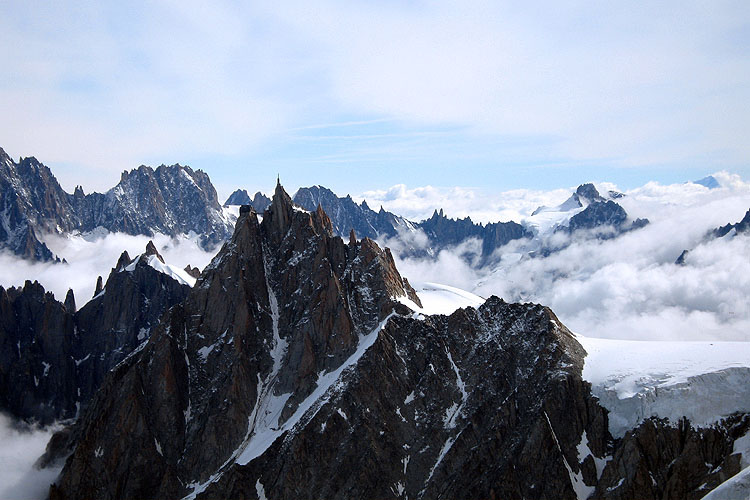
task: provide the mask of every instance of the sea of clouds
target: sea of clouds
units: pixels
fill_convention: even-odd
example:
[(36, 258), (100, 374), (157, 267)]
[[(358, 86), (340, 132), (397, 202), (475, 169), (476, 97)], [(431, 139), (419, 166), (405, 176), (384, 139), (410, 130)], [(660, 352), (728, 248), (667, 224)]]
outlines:
[(16, 422), (5, 415), (0, 414), (0, 477), (0, 498), (7, 500), (26, 500), (36, 498), (45, 498), (49, 491), (49, 487), (60, 472), (61, 467), (52, 467), (44, 469), (40, 469), (35, 466), (37, 459), (42, 455), (49, 440), (57, 428), (53, 426), (43, 429)]
[(7, 253), (0, 253), (0, 285), (7, 288), (11, 286), (23, 286), (25, 280), (37, 280), (60, 301), (64, 300), (68, 289), (73, 289), (78, 309), (93, 296), (97, 277), (101, 275), (105, 283), (110, 271), (116, 264), (121, 253), (126, 250), (132, 259), (144, 252), (148, 241), (152, 240), (167, 263), (182, 268), (189, 264), (203, 269), (219, 249), (207, 251), (200, 247), (196, 236), (171, 237), (159, 234), (152, 237), (144, 236), (133, 236), (121, 233), (108, 234), (64, 236), (50, 235), (46, 236), (44, 241), (57, 256), (66, 260), (68, 264), (44, 263), (32, 262), (20, 259)]
[[(750, 206), (750, 185), (734, 175), (721, 172), (714, 175), (723, 187), (714, 190), (692, 183), (669, 185), (653, 183), (625, 192), (626, 196), (618, 200), (632, 218), (645, 217), (651, 221), (649, 225), (616, 238), (602, 241), (584, 236), (571, 238), (560, 233), (546, 238), (548, 244), (554, 239), (555, 246), (564, 248), (545, 257), (529, 257), (529, 243), (515, 241), (497, 251), (498, 263), (482, 267), (479, 257), (481, 248), (478, 242), (466, 242), (459, 246), (441, 251), (435, 258), (399, 258), (399, 252), (406, 240), (410, 246), (426, 245), (426, 238), (414, 234), (383, 241), (394, 250), (399, 270), (413, 281), (424, 280), (452, 285), (484, 296), (497, 295), (509, 301), (530, 301), (548, 305), (571, 330), (590, 337), (650, 340), (750, 340), (750, 236), (707, 238), (709, 231), (726, 224), (740, 221)], [(513, 192), (505, 209), (503, 195), (493, 198), (498, 214), (516, 212), (516, 221), (524, 221), (542, 199), (548, 207), (560, 204), (573, 190), (542, 194), (531, 191), (526, 199), (520, 191)], [(390, 193), (402, 193), (390, 202), (395, 206), (408, 203), (416, 197), (415, 211), (421, 210), (426, 196), (443, 206), (450, 207), (451, 192), (437, 189), (409, 190), (398, 187)], [(459, 211), (474, 218), (471, 209), (477, 197), (458, 201)], [(684, 249), (689, 251), (684, 267), (674, 264)], [(617, 187), (606, 184), (600, 184), (600, 191)]]

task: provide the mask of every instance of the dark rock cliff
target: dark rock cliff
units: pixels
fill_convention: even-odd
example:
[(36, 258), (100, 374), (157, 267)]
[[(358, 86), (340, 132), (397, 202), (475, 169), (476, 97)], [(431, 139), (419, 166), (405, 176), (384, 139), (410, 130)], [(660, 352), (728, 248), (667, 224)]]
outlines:
[(253, 211), (241, 215), (233, 237), (204, 272), (184, 304), (171, 309), (145, 347), (113, 371), (73, 433), (75, 446), (51, 497), (148, 498), (173, 497), (196, 492), (211, 497), (255, 497), (263, 487), (268, 497), (284, 498), (424, 496), (576, 498), (570, 474), (583, 481), (576, 447), (585, 433), (591, 453), (603, 458), (607, 451), (607, 418), (580, 376), (584, 350), (546, 307), (506, 303), (494, 297), (478, 310), (460, 310), (450, 316), (418, 317), (393, 298), (416, 295), (399, 275), (389, 254), (369, 239), (344, 241), (332, 235), (331, 221), (320, 208), (312, 213), (298, 209), (279, 186), (261, 224)]
[(186, 300), (164, 316), (146, 344), (112, 369), (76, 425), (52, 439), (44, 463), (68, 457), (50, 498), (388, 498), (697, 498), (738, 470), (740, 458), (732, 452), (732, 441), (747, 432), (750, 421), (741, 415), (712, 429), (693, 430), (686, 421), (676, 426), (649, 419), (617, 441), (609, 435), (607, 415), (581, 376), (585, 351), (549, 309), (535, 304), (509, 304), (493, 296), (477, 309), (461, 309), (448, 316), (421, 316), (404, 306), (405, 298), (420, 300), (397, 271), (388, 251), (351, 233), (348, 245), (334, 235), (330, 220), (319, 206), (314, 212), (299, 209), (279, 185), (261, 223), (252, 209), (242, 211), (233, 236), (202, 274)]
[(174, 305), (184, 300), (190, 288), (148, 265), (146, 253), (132, 262), (125, 252), (97, 295), (76, 312), (74, 295), (69, 290), (64, 304), (59, 302), (39, 284), (27, 281), (23, 288), (0, 289), (0, 408), (15, 417), (44, 424), (57, 420), (76, 417), (98, 388), (108, 371), (146, 340), (162, 314)]
[(602, 476), (592, 499), (624, 500), (637, 498), (646, 500), (671, 499), (697, 500), (740, 471), (740, 455), (733, 452), (733, 441), (750, 431), (750, 415), (737, 415), (709, 428), (694, 429), (686, 419), (681, 420), (676, 426), (665, 420), (649, 419), (628, 433), (616, 443), (615, 451), (603, 471)]
[(76, 363), (73, 354), (75, 350), (75, 322), (72, 314), (37, 282), (27, 281), (22, 288), (0, 289), (0, 408), (16, 417), (33, 420), (44, 424), (59, 418), (69, 418), (76, 415), (77, 407)]

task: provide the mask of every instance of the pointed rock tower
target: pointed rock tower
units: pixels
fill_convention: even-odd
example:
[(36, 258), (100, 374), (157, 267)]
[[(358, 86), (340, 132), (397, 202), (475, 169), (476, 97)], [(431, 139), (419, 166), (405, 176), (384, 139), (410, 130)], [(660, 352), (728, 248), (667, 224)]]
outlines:
[(150, 498), (185, 494), (239, 460), (247, 461), (268, 447), (273, 439), (296, 424), (342, 371), (393, 313), (412, 314), (396, 298), (408, 296), (417, 301), (416, 294), (396, 270), (391, 254), (367, 239), (347, 245), (332, 234), (331, 223), (322, 209), (310, 213), (295, 206), (279, 183), (261, 224), (255, 211), (241, 212), (233, 235), (201, 275), (184, 304), (174, 307), (152, 334), (147, 347), (117, 366), (77, 426), (78, 442), (52, 497), (56, 498), (95, 495)]

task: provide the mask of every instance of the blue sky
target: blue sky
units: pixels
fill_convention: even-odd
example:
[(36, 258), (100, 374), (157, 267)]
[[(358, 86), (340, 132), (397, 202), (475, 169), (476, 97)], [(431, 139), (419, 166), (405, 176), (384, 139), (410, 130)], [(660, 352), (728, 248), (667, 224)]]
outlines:
[(235, 187), (270, 190), (278, 172), (288, 188), (321, 183), (342, 194), (384, 189), (395, 184), (474, 187), (492, 191), (520, 188), (551, 189), (593, 180), (612, 181), (626, 189), (653, 180), (678, 183), (724, 169), (750, 178), (750, 5), (746, 1), (678, 2), (499, 2), (373, 2), (324, 0), (315, 3), (291, 1), (272, 6), (227, 2), (5, 2), (0, 7), (0, 53), (4, 68), (0, 83), (0, 144), (12, 157), (33, 155), (52, 167), (67, 190), (80, 183), (87, 191), (107, 189), (116, 183), (121, 171), (141, 164), (182, 163), (207, 171), (223, 197)]

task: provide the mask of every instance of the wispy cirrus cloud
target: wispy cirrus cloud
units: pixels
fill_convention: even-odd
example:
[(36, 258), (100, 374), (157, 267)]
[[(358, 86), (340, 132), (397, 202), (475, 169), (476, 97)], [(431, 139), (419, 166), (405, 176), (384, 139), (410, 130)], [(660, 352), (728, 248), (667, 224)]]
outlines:
[(142, 163), (187, 162), (204, 169), (226, 190), (237, 184), (269, 185), (276, 171), (287, 177), (307, 179), (306, 171), (315, 168), (318, 182), (339, 190), (362, 191), (362, 167), (377, 187), (404, 181), (415, 186), (421, 177), (434, 185), (532, 186), (554, 176), (557, 186), (571, 183), (569, 172), (604, 172), (599, 178), (628, 177), (621, 168), (637, 169), (642, 183), (649, 167), (661, 167), (674, 178), (676, 171), (727, 168), (746, 173), (749, 147), (743, 132), (750, 127), (750, 36), (746, 30), (750, 15), (743, 2), (732, 1), (605, 5), (590, 0), (572, 4), (491, 2), (371, 3), (326, 0), (265, 5), (221, 1), (206, 5), (195, 2), (78, 3), (74, 6), (10, 2), (0, 7), (0, 53), (8, 70), (0, 86), (0, 106), (11, 116), (0, 125), (3, 147), (14, 155), (35, 155), (53, 166), (67, 188), (79, 182), (88, 190), (112, 187), (119, 171)]

